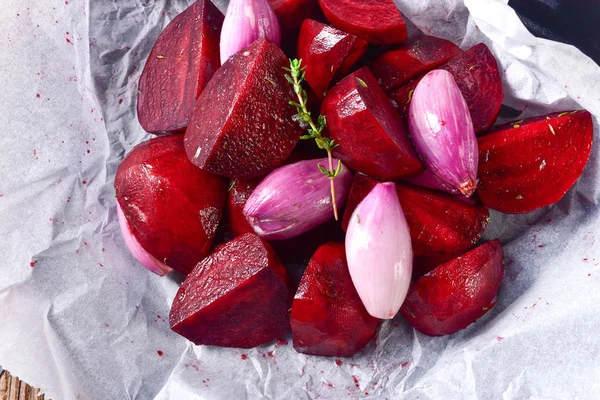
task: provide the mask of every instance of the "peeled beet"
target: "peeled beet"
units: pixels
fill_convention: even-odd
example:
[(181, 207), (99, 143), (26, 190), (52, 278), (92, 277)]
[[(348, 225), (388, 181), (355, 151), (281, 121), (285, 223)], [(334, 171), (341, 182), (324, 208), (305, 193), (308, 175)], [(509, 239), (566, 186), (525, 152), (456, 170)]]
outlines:
[(364, 307), (352, 282), (345, 256), (345, 248), (343, 244), (330, 242), (319, 247), (312, 258), (303, 276), (292, 305), (291, 322), (293, 344), (296, 351), (307, 354), (322, 356), (350, 357), (363, 348), (375, 335), (379, 320), (369, 315)]
[(401, 15), (393, 0), (318, 0), (324, 14), (331, 24), (337, 28), (344, 31), (355, 35), (373, 44), (384, 45), (398, 44), (404, 42), (407, 37), (407, 33), (406, 24)]
[(198, 167), (212, 173), (229, 177), (233, 179), (249, 179), (264, 175), (282, 164), (292, 151), (299, 140), (303, 129), (292, 119), (297, 110), (287, 103), (295, 98), (293, 87), (285, 80), (283, 67), (289, 66), (289, 61), (278, 47), (265, 39), (261, 39), (232, 56), (216, 73), (198, 99), (192, 118), (185, 135), (185, 146), (188, 157)]
[(303, 21), (307, 19), (312, 15), (314, 10), (317, 6), (317, 0), (269, 0), (269, 2), (278, 19), (283, 32), (289, 32), (299, 27)]
[(262, 179), (254, 179), (252, 180), (239, 180), (233, 181), (230, 185), (226, 205), (226, 216), (229, 223), (229, 228), (232, 234), (236, 236), (239, 236), (245, 233), (254, 233), (254, 229), (251, 227), (243, 213), (243, 209), (247, 200), (258, 185)]
[(430, 336), (440, 336), (454, 333), (465, 328), (489, 311), (495, 305), (494, 298), (499, 288), (504, 272), (503, 253), (499, 240), (493, 240), (482, 245), (461, 256), (438, 267), (412, 284), (405, 301), (401, 309), (401, 313), (414, 328)]
[(224, 17), (210, 0), (198, 0), (170, 22), (157, 39), (151, 51), (139, 81), (137, 111), (139, 123), (147, 132), (155, 133), (182, 131), (187, 127), (197, 98), (220, 65), (219, 49), (220, 33)]
[(483, 203), (489, 207), (505, 213), (526, 213), (558, 202), (574, 184), (581, 174), (590, 155), (593, 137), (593, 126), (591, 114), (587, 111), (571, 111), (573, 112), (554, 113), (549, 115), (512, 123), (499, 128), (494, 132), (479, 139), (479, 183), (477, 191)]
[(227, 191), (227, 184), (225, 179), (210, 174), (199, 169), (188, 161), (183, 144), (183, 135), (179, 134), (151, 139), (137, 146), (127, 155), (116, 171), (115, 188), (117, 200), (134, 236), (144, 249), (153, 257), (179, 272), (186, 274), (203, 258), (207, 255), (222, 214)]
[[(468, 106), (475, 131), (479, 134), (489, 129), (496, 120), (502, 104), (504, 94), (498, 66), (496, 60), (485, 44), (480, 43), (451, 59), (446, 63), (437, 67), (450, 72), (453, 76)], [(389, 94), (402, 116), (407, 116), (410, 102), (413, 92), (421, 78), (421, 76), (407, 83)]]
[(383, 91), (367, 67), (365, 67), (348, 76), (326, 93), (321, 112), (326, 118), (328, 129), (331, 137), (339, 146), (334, 149), (334, 156), (340, 159), (350, 168), (368, 175), (386, 180), (394, 180), (419, 174), (423, 167), (415, 152), (409, 139), (406, 124), (400, 117)]
[(198, 345), (204, 345), (245, 348), (254, 347), (284, 335), (289, 331), (289, 320), (290, 298), (288, 291), (288, 277), (283, 267), (268, 244), (254, 234), (244, 234), (217, 248), (215, 252), (198, 264), (185, 280), (176, 295), (171, 309), (170, 324), (172, 330)]
[(336, 76), (345, 76), (353, 65), (365, 54), (368, 46), (367, 42), (357, 37), (313, 20), (308, 19), (303, 22), (300, 32), (297, 51), (298, 58), (302, 60), (305, 67), (305, 79), (318, 97), (322, 99), (325, 93)]
[[(466, 203), (448, 194), (407, 184), (397, 183), (396, 190), (410, 230), (414, 256), (413, 276), (419, 276), (429, 271), (439, 265), (463, 253), (476, 244), (488, 224), (489, 212), (485, 207), (479, 205)], [(379, 182), (363, 175), (357, 174), (354, 179), (346, 205), (342, 227), (346, 230), (353, 212), (357, 206)]]
[(405, 84), (410, 80), (426, 73), (434, 69), (462, 52), (459, 47), (447, 40), (431, 36), (424, 35), (420, 35), (412, 38), (407, 42), (398, 48), (384, 53), (371, 62), (370, 68), (373, 74), (386, 92), (397, 88)]

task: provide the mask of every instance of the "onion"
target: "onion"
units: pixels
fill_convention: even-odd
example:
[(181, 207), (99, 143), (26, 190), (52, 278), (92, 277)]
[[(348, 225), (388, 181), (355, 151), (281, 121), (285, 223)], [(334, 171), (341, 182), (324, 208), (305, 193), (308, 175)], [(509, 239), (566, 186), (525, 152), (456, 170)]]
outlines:
[(477, 186), (478, 150), (477, 141), (468, 107), (453, 77), (449, 72), (442, 70), (435, 70), (428, 73), (419, 83), (415, 89), (413, 94), (408, 117), (409, 128), (415, 148), (423, 160), (427, 168), (445, 183), (456, 189), (466, 197), (470, 197), (474, 192)]
[(413, 254), (409, 228), (403, 212), (393, 183), (381, 183), (376, 185), (354, 211), (349, 224), (345, 243), (348, 266), (355, 287), (366, 309), (372, 316), (382, 319), (391, 319), (397, 314), (406, 296), (410, 284), (412, 272)]

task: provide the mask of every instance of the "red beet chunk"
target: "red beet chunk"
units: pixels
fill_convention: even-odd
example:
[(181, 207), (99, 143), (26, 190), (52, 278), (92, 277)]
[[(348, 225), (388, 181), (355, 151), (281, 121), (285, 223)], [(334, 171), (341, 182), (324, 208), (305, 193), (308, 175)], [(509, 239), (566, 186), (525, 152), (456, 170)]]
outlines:
[(299, 27), (303, 21), (309, 18), (317, 7), (317, 0), (268, 0), (278, 19), (283, 32), (289, 32)]
[(441, 265), (431, 272), (414, 282), (409, 289), (406, 299), (401, 309), (402, 314), (414, 328), (430, 336), (438, 336), (454, 333), (465, 328), (489, 311), (495, 303), (493, 301), (498, 290), (504, 273), (503, 253), (499, 240), (494, 240), (486, 243), (453, 260)]
[(117, 200), (131, 228), (132, 233), (144, 249), (153, 256), (179, 272), (186, 274), (208, 253), (221, 217), (228, 185), (224, 179), (202, 171), (188, 161), (183, 144), (183, 135), (178, 134), (151, 139), (135, 147), (118, 167), (115, 179), (115, 188)]
[(226, 206), (226, 214), (230, 230), (233, 235), (239, 236), (245, 233), (254, 233), (254, 231), (243, 214), (243, 209), (247, 200), (258, 185), (262, 179), (254, 179), (252, 180), (243, 180), (233, 181), (230, 186)]
[(289, 66), (289, 61), (278, 47), (263, 38), (231, 57), (216, 73), (198, 99), (192, 118), (185, 135), (185, 146), (189, 159), (196, 165), (206, 171), (236, 179), (249, 179), (264, 175), (282, 164), (292, 151), (302, 133), (302, 128), (291, 119), (297, 110), (287, 102), (295, 98), (292, 86), (285, 80), (283, 67)]
[(313, 20), (308, 19), (303, 22), (298, 42), (297, 57), (302, 60), (305, 67), (305, 78), (307, 82), (321, 100), (336, 75), (345, 76), (352, 67), (365, 53), (368, 46), (367, 42), (352, 35)]
[(285, 270), (268, 244), (254, 234), (245, 234), (217, 248), (215, 252), (198, 264), (185, 280), (175, 297), (170, 316), (171, 329), (198, 345), (207, 345), (228, 347), (249, 348), (254, 347), (284, 335), (289, 331), (289, 318), (290, 298), (287, 287), (288, 279)]
[(420, 35), (412, 38), (400, 47), (382, 54), (371, 63), (370, 68), (373, 74), (378, 80), (380, 84), (385, 91), (389, 91), (397, 88), (405, 84), (410, 80), (426, 73), (441, 65), (462, 52), (456, 45), (447, 40), (431, 36), (424, 35)]
[[(475, 131), (479, 133), (486, 131), (492, 126), (498, 115), (503, 99), (504, 94), (498, 66), (494, 57), (485, 44), (479, 44), (453, 58), (437, 68), (446, 70), (452, 74), (468, 106), (473, 123)], [(407, 116), (412, 94), (421, 77), (407, 83), (391, 93), (390, 96), (403, 116)]]
[(393, 180), (419, 174), (423, 168), (409, 140), (406, 126), (367, 67), (364, 67), (345, 78), (327, 93), (322, 105), (322, 113), (326, 118), (330, 135), (339, 145), (334, 151), (334, 155), (354, 170), (385, 180)]
[(398, 44), (404, 42), (407, 37), (406, 24), (397, 8), (392, 0), (318, 0), (324, 14), (331, 24), (337, 28), (344, 31), (355, 35), (373, 44), (384, 45)]
[(197, 98), (220, 65), (219, 48), (221, 26), (224, 18), (220, 11), (208, 0), (198, 0), (188, 8), (172, 20), (159, 36), (151, 51), (139, 81), (139, 88), (137, 110), (139, 122), (146, 131), (153, 133), (183, 131), (188, 125)]
[(586, 111), (571, 111), (534, 118), (505, 125), (494, 132), (478, 139), (480, 157), (478, 174), (479, 182), (477, 191), (483, 203), (489, 207), (505, 213), (526, 213), (558, 202), (574, 184), (581, 174), (590, 155), (593, 137), (593, 126), (591, 114)]
[(352, 282), (347, 265), (344, 245), (337, 243), (326, 243), (315, 252), (304, 274), (292, 305), (291, 318), (292, 335), (294, 348), (301, 353), (324, 356), (350, 357), (363, 348), (375, 335), (379, 320), (369, 315), (364, 307)]
[[(419, 276), (429, 271), (439, 265), (463, 253), (476, 244), (488, 224), (489, 212), (485, 207), (479, 205), (466, 203), (448, 194), (406, 184), (396, 183), (396, 190), (410, 230), (414, 256), (415, 256), (413, 276)], [(342, 227), (346, 230), (352, 213), (356, 207), (367, 195), (378, 182), (366, 176), (357, 174), (354, 179), (344, 213)]]

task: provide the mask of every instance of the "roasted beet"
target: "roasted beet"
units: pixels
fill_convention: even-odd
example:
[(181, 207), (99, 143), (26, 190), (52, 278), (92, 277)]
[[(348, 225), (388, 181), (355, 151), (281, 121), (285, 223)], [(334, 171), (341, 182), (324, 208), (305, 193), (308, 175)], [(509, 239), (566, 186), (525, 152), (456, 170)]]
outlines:
[(302, 23), (305, 20), (311, 16), (317, 7), (317, 0), (268, 0), (276, 15), (280, 23), (281, 28), (284, 33), (289, 32), (299, 27)]
[[(488, 224), (489, 212), (485, 207), (466, 203), (448, 194), (411, 185), (398, 183), (395, 187), (410, 230), (414, 256), (413, 276), (419, 276), (429, 271), (439, 265), (466, 251), (476, 244)], [(361, 202), (378, 182), (358, 173), (355, 178), (347, 201), (342, 224), (343, 228), (347, 229), (350, 218), (357, 205)]]
[(355, 35), (373, 44), (386, 45), (402, 43), (406, 40), (407, 36), (406, 24), (397, 8), (392, 0), (319, 0), (322, 11), (333, 26), (344, 31)]
[(414, 328), (430, 336), (438, 336), (454, 333), (465, 328), (489, 311), (495, 303), (493, 301), (501, 283), (504, 274), (503, 253), (499, 240), (494, 240), (486, 243), (457, 258), (439, 266), (434, 270), (416, 281), (411, 285), (406, 299), (401, 309), (402, 314)]
[(251, 180), (239, 180), (233, 181), (230, 185), (226, 206), (226, 215), (229, 225), (229, 229), (234, 236), (239, 236), (245, 233), (254, 233), (254, 231), (243, 214), (243, 209), (247, 200), (258, 185), (261, 179), (255, 179)]
[(202, 171), (188, 161), (183, 144), (183, 135), (178, 134), (151, 139), (139, 145), (132, 150), (118, 167), (115, 179), (115, 188), (117, 200), (134, 236), (144, 249), (159, 261), (180, 272), (186, 274), (208, 253), (223, 210), (227, 189), (227, 180)]
[(254, 347), (286, 334), (289, 329), (289, 319), (290, 297), (288, 291), (288, 276), (274, 252), (267, 243), (254, 234), (244, 234), (217, 248), (215, 252), (198, 264), (185, 280), (175, 297), (170, 316), (171, 329), (198, 345), (205, 345), (246, 348)]
[(193, 163), (206, 171), (236, 179), (249, 179), (264, 175), (283, 163), (299, 140), (303, 130), (292, 118), (296, 113), (295, 108), (287, 103), (295, 97), (292, 85), (285, 80), (283, 67), (289, 66), (289, 61), (278, 47), (266, 40), (261, 39), (231, 57), (216, 73), (198, 99), (192, 118), (185, 135), (185, 146), (188, 156)]
[(151, 51), (139, 81), (137, 111), (139, 122), (146, 131), (153, 133), (183, 131), (188, 125), (197, 98), (220, 65), (219, 56), (220, 33), (224, 16), (209, 0), (198, 0), (171, 21), (159, 36)]
[(307, 18), (302, 25), (298, 42), (297, 57), (302, 60), (305, 67), (305, 79), (318, 97), (322, 98), (329, 87), (335, 76), (345, 76), (351, 68), (366, 52), (368, 44), (355, 36)]
[(425, 35), (420, 35), (411, 38), (410, 40), (398, 48), (384, 53), (375, 59), (370, 66), (371, 71), (385, 91), (389, 91), (397, 88), (405, 84), (410, 80), (426, 73), (432, 70), (461, 53), (461, 50), (453, 43), (444, 39)]
[(477, 191), (483, 203), (489, 207), (505, 213), (525, 213), (558, 202), (573, 185), (581, 174), (590, 155), (593, 137), (593, 126), (591, 114), (586, 111), (571, 111), (573, 112), (554, 113), (549, 115), (516, 122), (501, 127), (491, 134), (478, 138), (480, 157), (478, 174), (479, 184)]
[(340, 146), (334, 149), (334, 155), (352, 169), (381, 179), (392, 180), (419, 174), (423, 168), (409, 140), (406, 126), (367, 67), (364, 67), (345, 78), (327, 93), (322, 105), (322, 113), (326, 118), (330, 136)]
[(294, 348), (301, 353), (324, 356), (350, 357), (363, 348), (375, 335), (379, 320), (370, 316), (364, 307), (352, 282), (347, 265), (344, 245), (339, 243), (326, 243), (315, 252), (304, 274), (292, 305), (291, 318), (292, 335)]
[[(439, 69), (446, 70), (452, 74), (469, 108), (475, 131), (480, 133), (489, 129), (496, 120), (502, 104), (504, 93), (497, 63), (494, 57), (485, 44), (481, 43), (451, 59), (445, 64), (438, 66)], [(410, 102), (414, 90), (420, 79), (420, 77), (407, 83), (391, 93), (390, 96), (403, 116), (407, 116)]]

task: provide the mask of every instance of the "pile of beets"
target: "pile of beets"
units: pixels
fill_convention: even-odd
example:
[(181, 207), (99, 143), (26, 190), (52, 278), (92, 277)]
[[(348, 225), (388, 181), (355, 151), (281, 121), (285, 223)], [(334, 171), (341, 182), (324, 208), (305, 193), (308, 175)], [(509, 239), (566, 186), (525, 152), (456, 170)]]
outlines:
[[(575, 183), (589, 158), (593, 133), (591, 114), (586, 111), (566, 111), (493, 127), (503, 100), (503, 88), (496, 60), (484, 43), (463, 51), (447, 40), (429, 36), (407, 37), (406, 24), (391, 0), (268, 0), (282, 28), (281, 47), (264, 38), (255, 41), (220, 65), (219, 42), (224, 16), (209, 0), (198, 0), (166, 26), (149, 55), (139, 82), (137, 113), (141, 126), (156, 137), (136, 146), (118, 167), (115, 184), (119, 220), (128, 248), (144, 266), (162, 276), (173, 270), (187, 276), (174, 300), (170, 316), (171, 329), (198, 345), (250, 348), (286, 335), (291, 329), (294, 347), (298, 352), (324, 356), (352, 356), (375, 336), (380, 320), (368, 314), (350, 277), (343, 236), (354, 210), (379, 182), (393, 182), (410, 232), (414, 257), (412, 282), (399, 313), (416, 329), (428, 335), (447, 335), (465, 328), (492, 308), (505, 270), (500, 241), (478, 243), (489, 221), (489, 208), (506, 213), (526, 213), (558, 202)], [(288, 103), (297, 97), (284, 74), (290, 57), (303, 60), (309, 110), (326, 117), (325, 135), (338, 143), (332, 154), (354, 173), (340, 223), (333, 218), (308, 232), (287, 240), (267, 240), (251, 226), (244, 213), (244, 205), (264, 177), (280, 166), (325, 156), (312, 141), (299, 141), (306, 131), (296, 119), (296, 108)], [(413, 148), (407, 122), (412, 97), (420, 80), (433, 69), (450, 72), (466, 103), (477, 137), (479, 156), (476, 193), (469, 198), (449, 190), (425, 170), (425, 162)]]

